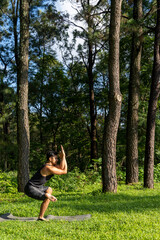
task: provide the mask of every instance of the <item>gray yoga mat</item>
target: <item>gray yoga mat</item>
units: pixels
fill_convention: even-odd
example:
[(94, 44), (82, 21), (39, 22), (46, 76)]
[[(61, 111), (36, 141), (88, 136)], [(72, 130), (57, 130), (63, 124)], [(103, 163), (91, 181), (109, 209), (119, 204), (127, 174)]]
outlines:
[[(58, 220), (75, 221), (81, 221), (91, 218), (91, 215), (89, 214), (85, 215), (81, 215), (69, 216), (57, 216), (49, 215), (45, 218), (48, 220)], [(28, 221), (36, 221), (37, 219), (37, 217), (21, 217), (13, 216), (13, 215), (9, 213), (5, 213), (7, 214), (0, 215), (0, 222), (10, 220)]]

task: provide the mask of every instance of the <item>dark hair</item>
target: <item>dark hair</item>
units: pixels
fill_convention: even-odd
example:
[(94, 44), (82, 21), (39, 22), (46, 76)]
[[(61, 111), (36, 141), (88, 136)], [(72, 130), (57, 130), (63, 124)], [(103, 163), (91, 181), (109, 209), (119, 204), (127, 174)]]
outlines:
[(52, 150), (49, 150), (46, 155), (47, 159), (47, 162), (51, 156), (54, 156), (58, 154), (58, 153)]

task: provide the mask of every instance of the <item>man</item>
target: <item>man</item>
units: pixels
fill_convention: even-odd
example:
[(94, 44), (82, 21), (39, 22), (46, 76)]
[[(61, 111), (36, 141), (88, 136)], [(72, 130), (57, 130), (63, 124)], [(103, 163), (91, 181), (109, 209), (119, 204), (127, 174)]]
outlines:
[(58, 200), (52, 195), (52, 188), (43, 185), (55, 174), (59, 175), (66, 174), (67, 174), (67, 165), (65, 153), (62, 144), (61, 147), (61, 151), (59, 154), (60, 160), (61, 160), (59, 165), (57, 164), (58, 162), (58, 157), (56, 152), (52, 151), (48, 151), (47, 154), (47, 160), (46, 164), (41, 167), (33, 176), (28, 182), (25, 187), (25, 193), (30, 197), (39, 200), (43, 200), (43, 201), (40, 208), (40, 212), (37, 220), (44, 221), (45, 221), (44, 214), (48, 207), (50, 201), (54, 202)]

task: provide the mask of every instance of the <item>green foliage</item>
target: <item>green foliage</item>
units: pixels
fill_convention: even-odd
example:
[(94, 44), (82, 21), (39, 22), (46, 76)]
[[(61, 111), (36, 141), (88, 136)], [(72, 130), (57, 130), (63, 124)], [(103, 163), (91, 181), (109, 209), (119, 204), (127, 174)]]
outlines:
[[(95, 165), (91, 166), (90, 165), (91, 169), (84, 171), (86, 172), (81, 172), (77, 167), (73, 170), (68, 172), (68, 174), (64, 175), (54, 175), (47, 184), (47, 186), (51, 186), (54, 190), (55, 191), (70, 192), (79, 192), (86, 188), (87, 187), (91, 187), (95, 186), (100, 185), (102, 181), (101, 176), (101, 168), (102, 160), (101, 158), (97, 160), (94, 160)], [(0, 186), (1, 184), (0, 192), (3, 193), (17, 193), (17, 172), (13, 172), (9, 171), (11, 172), (0, 172)], [(117, 165), (117, 178), (119, 183), (121, 182), (125, 182), (125, 178), (126, 174), (125, 169), (121, 167), (121, 166), (118, 162)], [(157, 164), (154, 168), (154, 182), (156, 183), (160, 182), (160, 164)], [(143, 167), (139, 167), (139, 182), (143, 182), (144, 175), (144, 171)], [(30, 176), (32, 176), (35, 172), (31, 172)]]
[(117, 173), (116, 171), (117, 175), (117, 179), (118, 181), (122, 181), (125, 182), (126, 177), (126, 173), (124, 168), (123, 171), (119, 165), (117, 168)]
[(1, 80), (0, 87), (0, 169), (6, 170), (4, 169), (6, 168), (11, 170), (15, 168), (15, 163), (14, 159), (16, 155), (16, 141), (15, 137), (16, 133), (15, 122), (15, 115), (16, 99), (15, 94), (12, 88), (8, 84), (4, 82), (4, 73), (2, 73), (2, 75), (0, 71), (0, 76)]
[(31, 148), (30, 161), (30, 167), (31, 169), (29, 170), (33, 171), (36, 171), (38, 167), (41, 167), (46, 161), (46, 157), (44, 153), (43, 155), (43, 149), (39, 143), (38, 145), (35, 141), (34, 145), (33, 143), (31, 147), (32, 149)]
[(142, 182), (144, 178), (144, 168), (143, 167), (139, 167), (139, 181), (141, 181)]
[(17, 177), (15, 172), (1, 172), (0, 170), (0, 193), (10, 193), (14, 194), (12, 193), (16, 194), (17, 192)]
[(50, 184), (51, 187), (56, 190), (61, 191), (69, 192), (74, 191), (72, 192), (77, 192), (81, 191), (84, 187), (94, 184), (99, 184), (101, 181), (101, 175), (97, 172), (93, 170), (87, 171), (85, 173), (80, 171), (78, 168), (76, 168), (72, 171), (67, 173), (69, 174), (65, 175), (61, 175), (63, 176), (57, 175), (55, 175), (50, 181), (47, 185)]
[(158, 163), (154, 168), (154, 181), (156, 182), (160, 182), (160, 163)]
[[(154, 166), (154, 181), (155, 183), (159, 183), (160, 181), (160, 163), (158, 163), (158, 164)], [(144, 168), (140, 167), (139, 170), (139, 180), (142, 181), (143, 181), (144, 175)]]
[[(91, 169), (84, 171), (86, 172), (81, 172), (77, 167), (73, 170), (68, 172), (68, 174), (64, 175), (54, 175), (47, 184), (47, 186), (51, 186), (54, 190), (54, 191), (69, 192), (81, 192), (83, 188), (84, 189), (88, 187), (93, 188), (96, 186), (100, 185), (102, 181), (101, 176), (101, 168), (102, 160), (101, 158), (97, 160), (94, 160), (95, 165), (91, 166), (90, 165)], [(0, 183), (1, 187), (0, 189), (0, 193), (13, 193), (17, 194), (17, 173), (15, 172), (0, 172)], [(119, 183), (121, 182), (125, 182), (126, 173), (124, 167), (123, 169), (119, 163), (117, 163), (117, 179)], [(156, 183), (160, 182), (160, 164), (157, 164), (154, 168), (154, 182)], [(139, 167), (139, 182), (143, 182), (144, 175), (144, 171), (143, 167)], [(29, 175), (31, 176), (35, 173), (33, 172)]]
[[(160, 163), (158, 163), (158, 164), (154, 166), (154, 181), (155, 183), (159, 183), (160, 181)], [(117, 175), (118, 181), (122, 181), (125, 182), (126, 174), (125, 169), (121, 170), (123, 169), (119, 166), (117, 168)], [(144, 167), (140, 166), (139, 169), (139, 181), (142, 182), (143, 182), (144, 176)]]

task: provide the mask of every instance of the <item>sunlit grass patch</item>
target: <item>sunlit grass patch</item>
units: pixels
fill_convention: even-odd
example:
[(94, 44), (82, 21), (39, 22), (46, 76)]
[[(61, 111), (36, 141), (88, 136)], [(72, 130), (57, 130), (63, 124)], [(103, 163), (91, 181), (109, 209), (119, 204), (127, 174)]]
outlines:
[[(87, 214), (91, 214), (93, 216), (89, 219), (84, 221), (75, 221), (71, 222), (65, 221), (55, 221), (51, 220), (48, 222), (32, 222), (10, 221), (0, 222), (0, 239), (6, 240), (15, 239), (29, 239), (33, 240), (42, 239), (64, 239), (62, 240), (71, 239), (95, 239), (120, 240), (127, 239), (140, 240), (142, 239), (151, 240), (149, 239), (160, 240), (160, 183), (155, 184), (155, 189), (144, 189), (142, 183), (127, 186), (123, 183), (118, 183), (118, 190), (116, 194), (112, 193), (102, 194), (102, 188), (101, 181), (97, 180), (97, 181), (85, 184), (76, 191), (69, 191), (53, 189), (54, 194), (58, 200), (56, 203), (51, 202), (46, 212), (46, 215), (67, 216)], [(40, 206), (41, 202), (30, 198), (21, 193), (16, 192), (14, 193), (0, 193), (0, 214), (10, 213), (16, 216), (27, 217), (34, 217), (38, 216)]]

